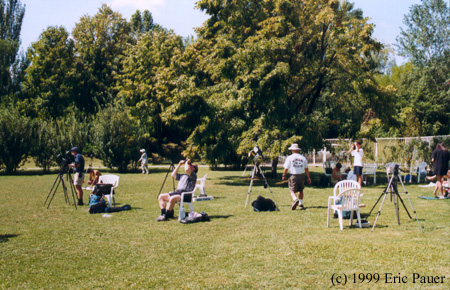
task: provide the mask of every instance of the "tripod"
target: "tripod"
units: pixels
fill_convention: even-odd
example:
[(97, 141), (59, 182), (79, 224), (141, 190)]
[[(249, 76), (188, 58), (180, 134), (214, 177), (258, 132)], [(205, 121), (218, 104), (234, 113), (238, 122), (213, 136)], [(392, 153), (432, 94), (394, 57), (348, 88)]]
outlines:
[[(173, 163), (171, 160), (171, 163), (164, 180), (160, 189), (159, 193), (157, 197), (158, 198), (161, 193), (164, 186), (167, 178), (170, 172), (172, 172), (174, 169), (175, 168)], [(175, 191), (175, 181), (172, 177), (173, 185), (173, 191)]]
[(64, 175), (66, 172), (67, 176), (67, 181), (69, 184), (71, 191), (74, 203), (75, 208), (77, 209), (73, 185), (73, 180), (70, 173), (69, 169), (67, 169), (65, 173), (63, 168), (61, 168), (49, 193), (44, 203), (44, 207), (47, 203), (47, 210), (49, 208), (52, 201), (60, 184), (62, 184), (65, 200), (70, 206), (70, 199), (68, 194), (66, 185), (64, 179)]
[(399, 210), (399, 201), (401, 202), (410, 219), (412, 218), (405, 204), (399, 194), (397, 184), (397, 180), (399, 180), (408, 199), (412, 209), (414, 213), (420, 229), (422, 233), (424, 233), (419, 221), (415, 210), (412, 204), (407, 191), (399, 174), (398, 170), (398, 166), (396, 164), (391, 177), (386, 188), (380, 196), (377, 201), (372, 208), (368, 215), (370, 215), (375, 207), (378, 203), (383, 196), (383, 198), (371, 231), (373, 232), (377, 221), (379, 217), (385, 200), (388, 193), (390, 194), (391, 199), (394, 203), (394, 208), (395, 208), (398, 225), (400, 225)]
[(278, 211), (278, 207), (275, 200), (274, 195), (271, 189), (263, 172), (260, 167), (259, 163), (257, 161), (257, 156), (254, 161), (254, 167), (251, 175), (251, 179), (247, 196), (245, 205), (245, 209), (248, 203), (251, 191), (252, 191), (252, 187), (255, 175), (258, 169), (261, 174), (264, 180), (264, 187), (269, 189), (270, 193), (271, 193), (274, 200), (275, 205), (277, 208)]

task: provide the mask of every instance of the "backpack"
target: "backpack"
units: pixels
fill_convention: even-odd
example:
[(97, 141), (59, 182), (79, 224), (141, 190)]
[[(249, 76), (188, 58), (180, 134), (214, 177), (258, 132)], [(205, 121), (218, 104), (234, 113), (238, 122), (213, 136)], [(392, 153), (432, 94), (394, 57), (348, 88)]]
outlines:
[(101, 193), (96, 189), (94, 189), (93, 193), (90, 195), (89, 200), (89, 212), (90, 214), (97, 213), (104, 213), (106, 208), (106, 203), (103, 197), (103, 194)]
[(262, 211), (277, 211), (278, 209), (275, 204), (273, 200), (264, 198), (265, 197), (259, 196), (258, 195), (257, 199), (252, 202), (252, 207), (255, 209), (253, 210), (258, 212)]

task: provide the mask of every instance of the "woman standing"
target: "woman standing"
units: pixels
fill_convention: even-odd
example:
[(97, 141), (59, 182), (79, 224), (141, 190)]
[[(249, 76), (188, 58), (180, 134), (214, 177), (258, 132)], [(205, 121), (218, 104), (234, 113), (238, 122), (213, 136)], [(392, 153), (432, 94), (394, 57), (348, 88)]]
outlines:
[[(449, 162), (450, 156), (449, 152), (445, 147), (443, 143), (441, 142), (442, 143), (438, 143), (434, 151), (433, 152), (431, 157), (434, 164), (434, 173), (436, 176), (436, 186), (438, 191), (439, 189), (440, 194), (439, 198), (444, 198), (443, 189), (443, 177), (447, 172), (449, 168)], [(434, 194), (436, 198), (436, 190)]]

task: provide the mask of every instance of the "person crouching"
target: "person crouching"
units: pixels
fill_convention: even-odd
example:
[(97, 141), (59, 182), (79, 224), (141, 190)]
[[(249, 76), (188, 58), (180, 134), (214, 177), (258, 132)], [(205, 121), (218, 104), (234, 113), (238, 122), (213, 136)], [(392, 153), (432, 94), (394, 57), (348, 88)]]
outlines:
[[(177, 202), (181, 201), (181, 194), (184, 192), (190, 192), (194, 190), (196, 184), (197, 178), (198, 167), (196, 164), (192, 164), (190, 159), (180, 161), (174, 170), (171, 175), (174, 178), (178, 181), (177, 189), (173, 192), (161, 194), (158, 198), (161, 211), (161, 215), (155, 220), (160, 221), (165, 221), (170, 218), (174, 218), (174, 207)], [(178, 169), (184, 164), (185, 166), (185, 174), (178, 174)]]

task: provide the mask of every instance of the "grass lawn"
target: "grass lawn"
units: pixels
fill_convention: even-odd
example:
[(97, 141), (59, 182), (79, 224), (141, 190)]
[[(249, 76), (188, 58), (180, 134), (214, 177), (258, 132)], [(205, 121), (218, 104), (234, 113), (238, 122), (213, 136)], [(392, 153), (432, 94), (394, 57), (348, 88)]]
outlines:
[[(291, 202), (286, 183), (276, 180), (268, 180), (281, 210), (277, 212), (254, 212), (250, 205), (244, 208), (250, 178), (237, 171), (211, 171), (201, 167), (199, 177), (208, 172), (207, 193), (217, 198), (212, 201), (194, 203), (194, 209), (199, 212), (204, 211), (212, 218), (210, 222), (183, 225), (176, 220), (161, 223), (154, 220), (160, 213), (156, 197), (167, 170), (152, 168), (150, 175), (121, 174), (116, 200), (120, 204), (131, 204), (132, 210), (113, 214), (109, 219), (101, 214), (89, 215), (86, 206), (75, 208), (66, 204), (60, 188), (48, 210), (42, 205), (57, 175), (0, 176), (0, 289), (248, 289), (326, 289), (334, 287), (331, 280), (333, 274), (347, 275), (347, 284), (342, 289), (450, 289), (450, 200), (422, 200), (418, 196), (431, 195), (432, 188), (421, 188), (416, 185), (407, 185), (407, 190), (425, 233), (421, 233), (406, 197), (402, 194), (413, 219), (409, 219), (404, 209), (400, 209), (401, 225), (397, 225), (393, 203), (387, 198), (374, 232), (369, 228), (349, 228), (347, 220), (344, 230), (340, 231), (337, 219), (333, 219), (330, 228), (326, 228), (326, 210), (328, 196), (332, 195), (332, 188), (306, 187), (304, 202), (307, 210), (290, 210)], [(366, 215), (385, 188), (381, 185), (365, 187), (362, 202), (368, 206), (361, 211)], [(413, 283), (413, 273), (425, 276), (445, 276), (444, 283)], [(255, 200), (258, 194), (271, 198), (270, 192), (257, 179), (250, 200)], [(379, 282), (359, 283), (358, 275), (379, 274)], [(314, 180), (318, 181), (322, 168), (313, 168)], [(405, 283), (395, 283), (394, 276), (402, 276)], [(368, 219), (373, 224), (378, 207)], [(169, 179), (165, 187), (166, 192), (172, 187)]]

